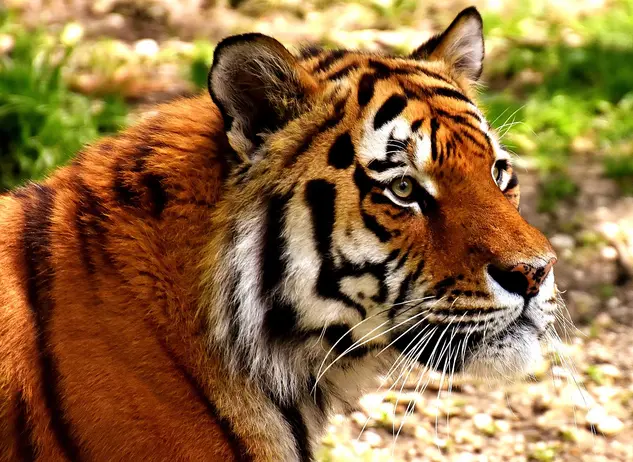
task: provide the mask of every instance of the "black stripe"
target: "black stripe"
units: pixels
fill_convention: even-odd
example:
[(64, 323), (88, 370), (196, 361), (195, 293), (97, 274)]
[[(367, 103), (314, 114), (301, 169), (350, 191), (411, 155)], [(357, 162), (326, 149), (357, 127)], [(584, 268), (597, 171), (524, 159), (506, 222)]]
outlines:
[(279, 400), (272, 396), (268, 396), (271, 400), (278, 408), (280, 412), (290, 427), (299, 459), (300, 462), (313, 462), (314, 460), (310, 446), (310, 443), (308, 433), (308, 429), (297, 405), (293, 404), (286, 404), (279, 402)]
[(437, 73), (424, 68), (416, 68), (416, 73), (421, 73), (427, 76), (444, 82), (452, 86), (453, 82), (447, 78)]
[(363, 210), (361, 210), (362, 219), (365, 226), (377, 236), (381, 242), (388, 242), (392, 237), (390, 232), (384, 227), (380, 224), (374, 216), (369, 214)]
[(375, 74), (371, 74), (363, 74), (359, 81), (357, 93), (357, 99), (359, 106), (363, 107), (367, 105), (373, 97), (375, 89), (376, 78)]
[(334, 227), (336, 208), (336, 189), (335, 185), (325, 180), (320, 179), (308, 181), (305, 192), (305, 199), (311, 211), (312, 222), (314, 239), (316, 243), (316, 248), (321, 258), (321, 263), (316, 285), (317, 292), (320, 296), (337, 300), (358, 311), (362, 318), (366, 318), (366, 311), (363, 306), (355, 302), (340, 291), (340, 278), (333, 261), (331, 252), (332, 244), (332, 235)]
[(332, 236), (335, 218), (335, 209), (336, 189), (335, 185), (325, 180), (311, 180), (306, 186), (305, 198), (311, 210), (313, 231), (318, 251), (322, 258), (329, 258), (331, 249)]
[(402, 95), (397, 94), (389, 97), (377, 112), (374, 118), (374, 129), (378, 130), (387, 123), (400, 115), (407, 105), (407, 99)]
[(434, 97), (441, 96), (469, 103), (474, 106), (471, 100), (457, 90), (447, 87), (441, 87), (433, 86), (425, 87), (409, 82), (408, 81), (404, 87), (405, 95), (411, 99), (419, 99), (424, 101)]
[(50, 417), (50, 427), (66, 458), (72, 461), (80, 460), (78, 445), (73, 438), (69, 422), (64, 412), (59, 390), (60, 373), (55, 362), (50, 342), (49, 326), (54, 306), (52, 293), (55, 274), (52, 264), (51, 241), (52, 216), (54, 201), (54, 190), (46, 186), (33, 186), (34, 195), (24, 207), (25, 220), (23, 233), (25, 258), (27, 300), (35, 321), (36, 341), (39, 353), (42, 389), (45, 404)]
[(468, 132), (466, 131), (462, 131), (460, 135), (466, 138), (477, 147), (481, 150), (484, 151), (486, 150), (486, 146), (475, 138), (475, 137)]
[[(328, 399), (322, 389), (317, 382), (315, 376), (311, 375), (308, 380), (308, 389), (315, 400), (318, 408), (322, 415), (326, 415), (328, 411), (329, 405)], [(318, 335), (320, 336), (321, 332), (320, 329)]]
[(324, 72), (331, 68), (336, 62), (342, 58), (347, 55), (348, 51), (346, 50), (334, 50), (327, 55), (319, 62), (317, 64), (313, 70), (313, 72)]
[(345, 106), (347, 102), (347, 97), (345, 97), (336, 102), (333, 107), (333, 114), (313, 130), (307, 134), (298, 148), (288, 159), (285, 166), (290, 166), (297, 162), (297, 161), (304, 153), (308, 151), (317, 136), (335, 127), (341, 122), (345, 115)]
[(91, 247), (94, 241), (100, 250), (104, 263), (111, 267), (114, 267), (113, 259), (107, 250), (108, 230), (106, 224), (109, 220), (106, 210), (98, 196), (89, 188), (85, 184), (81, 178), (77, 177), (75, 183), (78, 199), (78, 203), (75, 218), (75, 226), (77, 230), (79, 245), (80, 257), (83, 264), (89, 274), (94, 274), (96, 270), (96, 265), (92, 258), (92, 251)]
[(148, 192), (150, 205), (150, 213), (154, 218), (159, 219), (168, 202), (168, 195), (163, 185), (164, 179), (162, 176), (154, 173), (146, 173), (141, 177), (141, 182)]
[(437, 132), (439, 128), (439, 124), (436, 118), (433, 117), (431, 120), (431, 143), (432, 157), (433, 161), (436, 161), (438, 157), (437, 140)]
[(516, 187), (519, 183), (518, 177), (516, 173), (516, 172), (513, 171), (510, 179), (504, 191), (505, 192), (507, 192)]
[(358, 63), (351, 63), (336, 71), (326, 76), (325, 79), (334, 81), (342, 78), (348, 76), (352, 72), (356, 70), (360, 67)]
[(403, 304), (410, 290), (412, 284), (417, 281), (423, 269), (425, 264), (425, 260), (420, 260), (417, 264), (414, 272), (409, 274), (405, 277), (400, 285), (399, 291), (395, 301), (389, 312), (389, 317), (393, 318), (399, 310), (406, 309), (406, 306)]
[(354, 348), (354, 341), (351, 334), (349, 326), (342, 324), (329, 325), (324, 333), (324, 337), (330, 345), (332, 345), (337, 356), (345, 353), (345, 358), (359, 359), (367, 355), (370, 351), (368, 347), (364, 345)]
[(286, 263), (284, 256), (287, 246), (286, 241), (283, 235), (285, 224), (285, 216), (287, 203), (290, 199), (290, 195), (275, 195), (269, 200), (267, 212), (266, 227), (264, 238), (262, 273), (262, 298), (268, 302), (267, 310), (264, 316), (264, 329), (270, 341), (281, 339), (286, 341), (293, 340), (302, 340), (301, 336), (297, 337), (298, 331), (298, 324), (297, 315), (293, 306), (281, 299), (281, 295), (277, 291), (286, 270)]
[(465, 126), (480, 133), (484, 134), (484, 132), (478, 127), (472, 124), (467, 118), (460, 115), (453, 114), (438, 108), (433, 111), (438, 115), (450, 119), (457, 123)]
[(268, 341), (272, 342), (276, 341), (291, 342), (299, 343), (306, 339), (307, 334), (299, 329), (298, 317), (294, 306), (287, 302), (279, 298), (279, 295), (275, 295), (270, 299), (268, 307), (264, 315), (263, 325)]
[(162, 348), (173, 364), (180, 372), (194, 393), (197, 399), (205, 406), (207, 413), (213, 421), (217, 422), (228, 441), (230, 447), (236, 461), (241, 462), (251, 462), (253, 459), (238, 435), (234, 432), (232, 423), (225, 417), (220, 412), (213, 402), (209, 400), (203, 388), (193, 375), (189, 371), (179, 360), (163, 339), (162, 340), (159, 335), (158, 340)]
[(461, 101), (474, 105), (472, 101), (464, 95), (458, 91), (454, 89), (446, 87), (429, 87), (429, 91), (436, 96), (441, 96)]
[(329, 150), (328, 155), (328, 163), (335, 168), (340, 169), (345, 169), (351, 166), (353, 163), (355, 155), (355, 149), (350, 135), (348, 131), (347, 131), (339, 135)]
[(355, 169), (353, 178), (356, 185), (359, 191), (359, 197), (361, 205), (363, 200), (368, 193), (375, 187), (380, 189), (384, 188), (384, 185), (370, 177), (361, 166), (357, 164)]
[(370, 195), (371, 200), (376, 204), (387, 205), (394, 205), (392, 201), (386, 196), (383, 194), (376, 192), (372, 192)]
[(115, 198), (121, 205), (126, 206), (139, 207), (140, 199), (138, 192), (131, 188), (124, 178), (124, 171), (121, 165), (117, 164), (114, 170), (114, 180), (113, 189)]
[(418, 119), (414, 121), (411, 126), (411, 129), (413, 133), (417, 132), (420, 128), (423, 122), (423, 119)]
[(445, 278), (434, 286), (435, 296), (440, 299), (447, 291), (456, 284), (456, 278), (452, 277)]
[(270, 199), (268, 203), (265, 234), (264, 239), (262, 271), (262, 296), (268, 297), (281, 281), (286, 265), (283, 255), (286, 249), (286, 243), (283, 235), (286, 207), (289, 200), (289, 195), (284, 196), (275, 194)]
[(33, 439), (33, 430), (31, 422), (29, 422), (27, 408), (27, 404), (21, 391), (18, 391), (16, 398), (16, 413), (15, 426), (17, 446), (17, 455), (19, 459), (24, 462), (28, 462), (35, 461), (36, 457), (36, 452), (35, 442)]
[(324, 51), (322, 47), (316, 46), (306, 46), (308, 47), (304, 47), (300, 50), (299, 57), (301, 59), (306, 60), (314, 57), (320, 54)]
[(390, 169), (401, 167), (406, 167), (406, 163), (399, 161), (400, 162), (386, 160), (375, 159), (368, 163), (367, 168), (370, 170), (380, 173)]
[(437, 73), (422, 67), (405, 64), (398, 62), (395, 67), (391, 67), (386, 64), (376, 60), (370, 59), (368, 63), (371, 68), (375, 70), (378, 78), (385, 79), (393, 75), (404, 75), (402, 76), (421, 74), (441, 81), (451, 85), (452, 83), (449, 79)]
[(400, 269), (405, 263), (408, 259), (410, 253), (413, 246), (413, 244), (411, 244), (407, 250), (402, 254), (393, 270), (394, 272)]

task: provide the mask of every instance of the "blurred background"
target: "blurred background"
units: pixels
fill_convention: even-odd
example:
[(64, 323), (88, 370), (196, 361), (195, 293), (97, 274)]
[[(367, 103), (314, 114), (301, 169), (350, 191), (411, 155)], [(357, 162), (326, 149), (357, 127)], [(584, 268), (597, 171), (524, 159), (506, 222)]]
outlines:
[[(319, 453), (319, 461), (381, 461), (385, 460), (454, 461), (633, 461), (633, 132), (633, 0), (470, 0), (361, 0), (5, 0), (0, 2), (0, 191), (46, 175), (53, 167), (65, 163), (84, 143), (127, 126), (156, 103), (203, 90), (215, 43), (225, 35), (253, 30), (273, 35), (290, 47), (318, 42), (324, 46), (407, 52), (447, 26), (461, 8), (475, 3), (485, 19), (486, 57), (481, 104), (507, 146), (515, 152), (522, 186), (522, 213), (533, 224), (545, 231), (559, 254), (557, 277), (572, 319), (561, 323), (559, 331), (565, 342), (534, 370), (528, 381), (505, 386), (484, 384), (465, 379), (450, 384), (432, 375), (425, 393), (414, 393), (406, 386), (365, 396), (357, 410), (334, 418)], [(404, 413), (415, 404), (415, 410), (404, 420)]]

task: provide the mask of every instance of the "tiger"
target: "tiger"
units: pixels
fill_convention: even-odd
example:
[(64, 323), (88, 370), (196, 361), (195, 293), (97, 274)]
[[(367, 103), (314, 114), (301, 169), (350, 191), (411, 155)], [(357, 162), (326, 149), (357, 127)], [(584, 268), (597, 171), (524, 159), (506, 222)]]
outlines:
[(0, 200), (0, 459), (32, 461), (133, 460), (312, 461), (331, 414), (348, 411), (397, 363), (440, 371), (506, 378), (525, 373), (541, 355), (541, 343), (554, 321), (558, 304), (553, 272), (556, 256), (546, 237), (519, 215), (520, 189), (511, 156), (475, 102), (484, 59), (483, 21), (474, 6), (458, 14), (448, 28), (407, 55), (307, 47), (293, 52), (271, 37), (255, 33), (230, 36), (217, 45), (208, 78), (208, 92), (165, 103), (128, 128), (85, 147), (72, 160), (45, 179), (5, 193)]

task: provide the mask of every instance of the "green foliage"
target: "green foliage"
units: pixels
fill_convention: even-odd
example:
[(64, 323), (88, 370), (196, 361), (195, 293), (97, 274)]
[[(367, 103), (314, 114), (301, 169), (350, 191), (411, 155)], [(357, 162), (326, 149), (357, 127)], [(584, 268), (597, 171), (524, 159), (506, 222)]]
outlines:
[(114, 99), (102, 101), (71, 92), (65, 84), (62, 71), (72, 51), (71, 47), (61, 45), (59, 41), (38, 31), (26, 31), (6, 15), (0, 18), (0, 33), (9, 34), (15, 41), (13, 48), (7, 55), (0, 55), (0, 191), (16, 186), (29, 179), (40, 179), (51, 169), (63, 163), (86, 143), (90, 142), (102, 133), (114, 131), (125, 122), (126, 107), (121, 101)]
[(564, 6), (533, 0), (521, 3), (511, 15), (486, 15), (485, 20), (487, 37), (503, 44), (504, 49), (500, 58), (488, 60), (488, 78), (498, 90), (484, 96), (490, 120), (497, 118), (496, 127), (509, 122), (504, 142), (519, 155), (531, 154), (544, 175), (541, 204), (541, 211), (554, 210), (557, 201), (574, 195), (577, 187), (564, 175), (550, 173), (563, 171), (577, 154), (605, 153), (604, 164), (605, 174), (617, 180), (626, 192), (633, 192), (633, 67), (627, 64), (633, 61), (633, 42), (630, 37), (633, 26), (633, 0), (617, 0), (594, 14), (568, 18), (560, 12)]
[(567, 174), (560, 172), (555, 173), (551, 173), (544, 177), (541, 183), (541, 194), (538, 208), (540, 212), (550, 212), (554, 211), (559, 201), (570, 199), (576, 195), (578, 191), (578, 186)]
[(209, 69), (212, 63), (214, 47), (211, 43), (204, 41), (198, 41), (194, 44), (195, 48), (190, 66), (190, 78), (196, 87), (203, 89), (207, 89), (207, 80)]

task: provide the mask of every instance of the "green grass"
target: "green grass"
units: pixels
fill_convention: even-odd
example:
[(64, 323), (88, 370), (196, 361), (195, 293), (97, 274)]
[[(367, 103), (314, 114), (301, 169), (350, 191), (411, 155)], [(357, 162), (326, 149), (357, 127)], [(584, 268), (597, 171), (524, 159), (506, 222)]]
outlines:
[[(573, 199), (579, 189), (567, 167), (579, 156), (588, 156), (602, 163), (605, 176), (613, 178), (625, 193), (633, 194), (633, 65), (633, 0), (612, 0), (608, 6), (580, 16), (569, 15), (567, 5), (536, 0), (518, 2), (508, 11), (495, 12), (483, 9), (486, 39), (490, 52), (486, 61), (486, 79), (490, 86), (481, 99), (489, 118), (502, 131), (504, 143), (522, 157), (529, 158), (541, 173), (540, 211), (555, 212), (558, 202)], [(40, 178), (54, 166), (64, 162), (85, 143), (105, 132), (113, 131), (123, 124), (127, 109), (123, 103), (114, 99), (98, 100), (70, 92), (61, 72), (74, 50), (60, 45), (58, 38), (40, 33), (25, 32), (17, 20), (0, 16), (0, 33), (8, 33), (16, 39), (16, 45), (11, 53), (0, 58), (0, 190), (16, 185), (29, 178)], [(388, 3), (371, 0), (364, 0), (360, 3), (380, 18), (385, 27), (394, 28), (406, 25), (426, 11), (433, 9), (435, 16), (448, 16), (448, 9), (406, 0)], [(212, 58), (213, 44), (203, 40), (194, 43), (193, 51), (180, 62), (195, 86), (205, 89), (208, 69)], [(109, 49), (104, 45), (88, 65), (97, 69), (114, 67), (115, 59), (100, 59)], [(332, 7), (333, 1), (322, 0), (313, 2), (316, 8)], [(273, 8), (266, 0), (260, 4)]]
[[(484, 97), (489, 117), (497, 120), (497, 126), (510, 122), (504, 142), (520, 155), (532, 155), (543, 174), (543, 184), (540, 210), (546, 212), (554, 210), (557, 202), (576, 195), (577, 187), (566, 172), (574, 157), (581, 154), (602, 155), (605, 175), (617, 179), (625, 192), (633, 192), (633, 187), (624, 187), (633, 183), (633, 67), (629, 63), (633, 62), (633, 0), (616, 0), (611, 7), (579, 19), (566, 17), (548, 7), (546, 3), (534, 1), (524, 2), (512, 17), (488, 14), (485, 20), (487, 36), (504, 43), (506, 50), (499, 58), (488, 61), (488, 77), (493, 87)], [(575, 36), (574, 40), (563, 40), (564, 34)], [(587, 152), (579, 153), (580, 140)]]
[(71, 47), (63, 45), (57, 37), (50, 37), (38, 31), (27, 31), (5, 13), (0, 19), (0, 33), (10, 35), (15, 41), (13, 49), (7, 54), (0, 56), (0, 191), (16, 186), (27, 180), (42, 178), (53, 168), (65, 162), (85, 144), (97, 138), (100, 134), (114, 131), (124, 124), (127, 108), (121, 101), (114, 98), (103, 100), (94, 99), (69, 91), (63, 77), (63, 69), (73, 51)]

